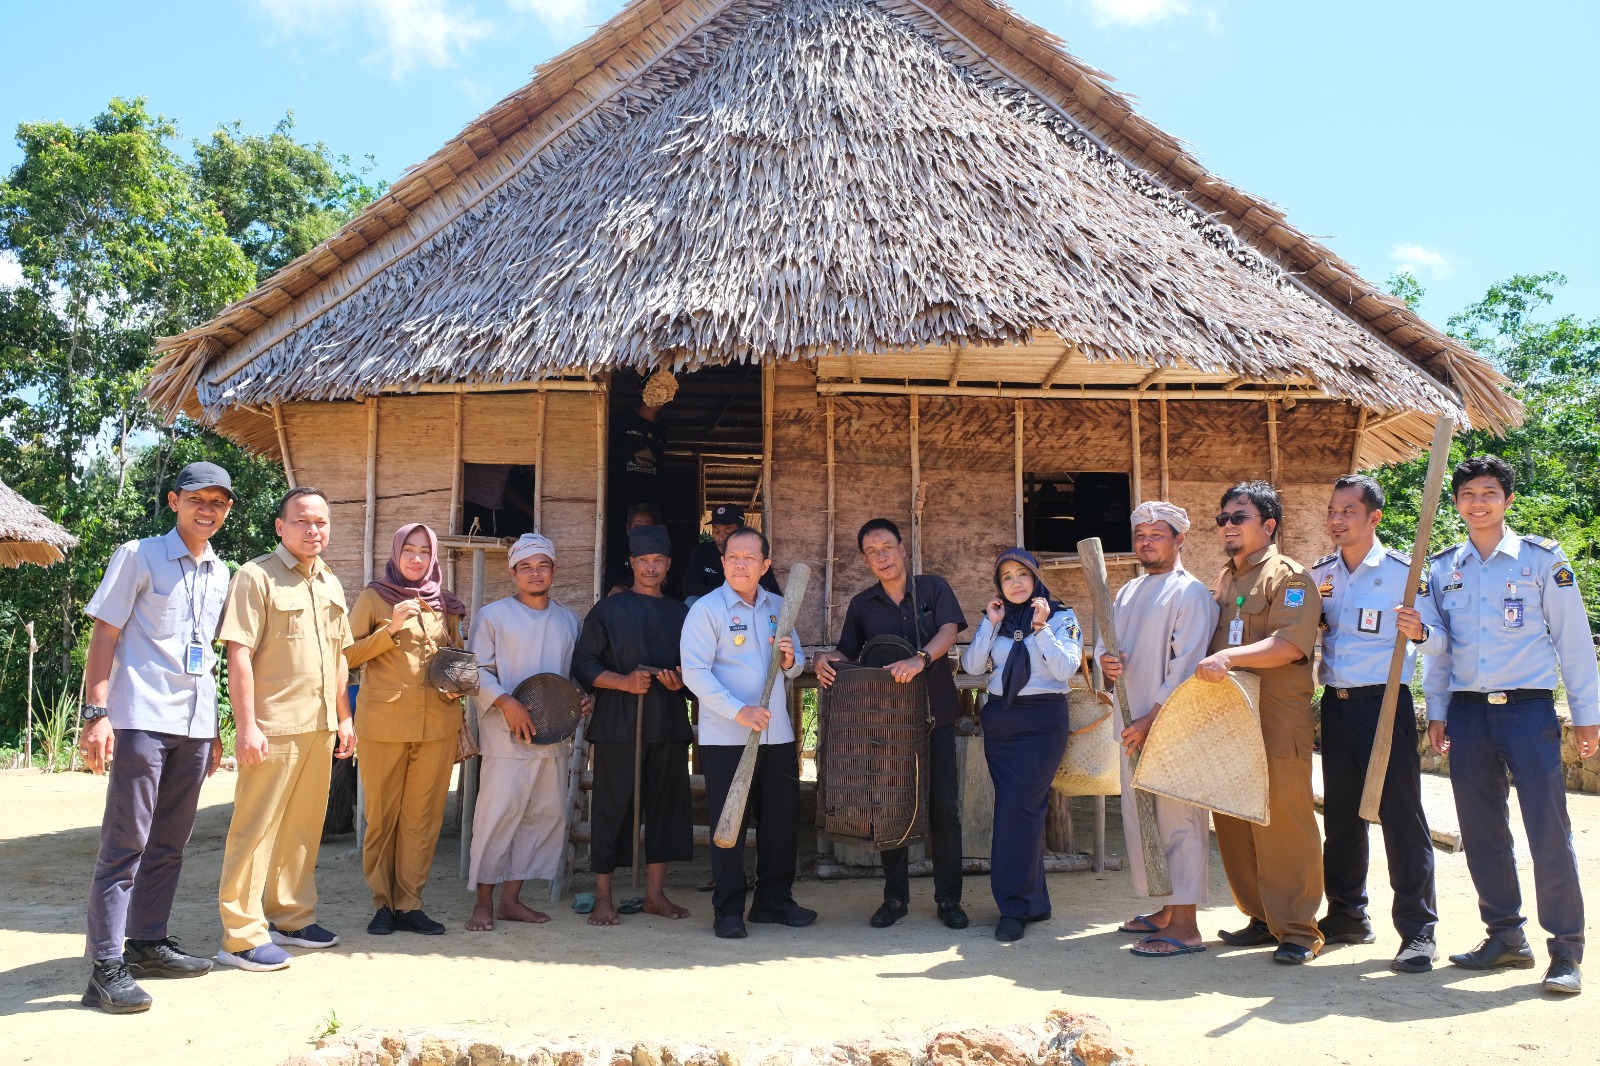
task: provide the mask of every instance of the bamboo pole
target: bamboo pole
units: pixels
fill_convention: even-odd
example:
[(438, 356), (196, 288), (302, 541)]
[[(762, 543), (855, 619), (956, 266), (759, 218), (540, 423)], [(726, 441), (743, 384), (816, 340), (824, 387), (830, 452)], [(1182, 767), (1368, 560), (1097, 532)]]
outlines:
[(1159, 454), (1160, 476), (1160, 496), (1163, 501), (1170, 501), (1170, 479), (1168, 441), (1168, 420), (1166, 386), (1162, 385), (1158, 398), (1159, 410)]
[(1361, 408), (1358, 413), (1350, 464), (1350, 473), (1357, 473), (1361, 468), (1361, 456), (1366, 437), (1369, 414), (1366, 408)]
[(272, 410), (282, 463), (286, 478), (287, 485), (291, 489), (298, 487), (291, 458), (286, 430), (282, 415), (282, 404), (276, 401), (272, 405)]
[(606, 505), (607, 422), (608, 410), (608, 397), (606, 393), (596, 393), (595, 417), (597, 440), (593, 583), (593, 602), (598, 603), (603, 594)]
[(833, 596), (836, 555), (835, 435), (835, 399), (828, 396), (825, 407), (826, 417), (826, 489), (827, 499), (826, 522), (826, 549), (824, 579), (824, 599), (825, 625), (822, 639), (826, 643), (833, 633), (833, 617), (834, 605)]
[[(906, 395), (913, 391), (925, 396), (972, 397), (995, 399), (1043, 399), (1058, 400), (1064, 398), (1099, 400), (1131, 399), (1148, 395), (1127, 387), (1086, 387), (1077, 385), (1048, 389), (1030, 386), (958, 386), (953, 388), (946, 385), (881, 382), (855, 382), (838, 379), (827, 379), (816, 382), (815, 390), (818, 396)], [(1173, 402), (1262, 402), (1263, 394), (1259, 391), (1226, 391), (1218, 389), (1185, 388), (1168, 393)], [(1309, 388), (1290, 390), (1278, 383), (1260, 383), (1270, 387), (1281, 396), (1292, 396), (1299, 401), (1335, 403), (1342, 401)], [(1408, 411), (1398, 417), (1404, 417), (1412, 413)]]
[(921, 533), (920, 527), (921, 511), (920, 431), (919, 420), (920, 397), (914, 392), (908, 397), (909, 409), (911, 499), (911, 562), (913, 575), (922, 572)]
[(1142, 442), (1140, 422), (1139, 403), (1138, 399), (1131, 399), (1130, 404), (1131, 464), (1131, 503), (1135, 508), (1142, 503)]
[(454, 396), (454, 418), (453, 451), (450, 514), (448, 528), (451, 533), (461, 533), (461, 517), (464, 489), (464, 469), (463, 465), (464, 443), (463, 408), (465, 395), (458, 393)]
[[(461, 823), (459, 858), (459, 876), (464, 879), (469, 874), (471, 845), (479, 780), (480, 758), (475, 756), (464, 761), (461, 765), (460, 787), (461, 809), (460, 813)], [(476, 621), (483, 603), (485, 587), (485, 548), (474, 548), (472, 552), (472, 573), (469, 605), (470, 617)], [(466, 715), (467, 723), (475, 739), (479, 738), (479, 726), (477, 696), (467, 699)]]
[(771, 364), (762, 362), (762, 479), (760, 488), (762, 511), (762, 531), (770, 541), (773, 537), (772, 520), (773, 428), (773, 409), (775, 398), (775, 370)]
[(542, 532), (542, 519), (544, 491), (547, 402), (547, 395), (541, 391), (537, 397), (534, 485), (534, 532)]
[(37, 644), (35, 637), (34, 621), (26, 622), (25, 629), (28, 640), (28, 659), (26, 701), (26, 714), (24, 740), (25, 766), (31, 769), (32, 765), (34, 724), (32, 699), (34, 688), (34, 666)]
[(1271, 484), (1275, 489), (1279, 486), (1281, 472), (1278, 439), (1278, 401), (1270, 399), (1266, 400), (1270, 479)]
[(1019, 547), (1024, 547), (1025, 522), (1024, 517), (1023, 418), (1022, 402), (1018, 400), (1014, 405), (1013, 427), (1014, 431), (1014, 522), (1015, 544)]
[(369, 397), (366, 401), (368, 420), (366, 460), (366, 486), (363, 553), (364, 582), (370, 583), (374, 579), (375, 568), (374, 545), (376, 518), (376, 470), (379, 408), (377, 397)]

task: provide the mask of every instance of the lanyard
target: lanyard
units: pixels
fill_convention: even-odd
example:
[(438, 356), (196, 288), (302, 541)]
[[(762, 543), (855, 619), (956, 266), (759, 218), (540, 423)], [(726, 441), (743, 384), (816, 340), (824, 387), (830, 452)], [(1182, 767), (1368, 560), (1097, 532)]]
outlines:
[(209, 580), (209, 567), (203, 579), (199, 573), (199, 566), (196, 562), (192, 571), (184, 568), (184, 560), (179, 558), (181, 581), (185, 589), (191, 621), (191, 643), (200, 643), (200, 619), (197, 607), (197, 587), (198, 589), (198, 605), (203, 608), (206, 602)]

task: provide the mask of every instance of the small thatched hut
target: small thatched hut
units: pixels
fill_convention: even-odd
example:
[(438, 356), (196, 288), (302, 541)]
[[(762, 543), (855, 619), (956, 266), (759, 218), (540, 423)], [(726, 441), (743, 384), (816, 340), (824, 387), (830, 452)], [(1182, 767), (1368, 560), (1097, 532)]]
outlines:
[(36, 506), (0, 481), (0, 566), (15, 567), (28, 563), (40, 566), (49, 566), (64, 560), (64, 552), (78, 545), (78, 540), (65, 529), (51, 520)]
[[(1100, 533), (1115, 556), (1130, 504), (1160, 494), (1209, 517), (1221, 488), (1239, 477), (1270, 477), (1287, 495), (1286, 550), (1305, 560), (1317, 552), (1326, 484), (1340, 473), (1415, 455), (1439, 413), (1497, 431), (1522, 417), (1494, 370), (1289, 223), (1281, 210), (1213, 175), (1052, 36), (993, 0), (635, 0), (589, 39), (541, 67), (531, 82), (480, 116), (342, 230), (205, 325), (167, 340), (149, 392), (168, 413), (186, 412), (283, 461), (291, 479), (330, 491), (338, 527), (329, 559), (349, 585), (359, 584), (399, 523), (420, 519), (463, 536), (464, 483), (485, 465), (528, 477), (531, 523), (554, 537), (562, 553), (557, 596), (581, 612), (600, 592), (608, 511), (608, 425), (637, 404), (639, 375), (666, 367), (680, 374), (681, 394), (662, 414), (669, 443), (661, 501), (683, 555), (716, 502), (752, 503), (773, 538), (780, 574), (792, 559), (821, 564), (826, 594), (809, 600), (802, 631), (807, 642), (832, 642), (847, 598), (867, 581), (852, 539), (861, 520), (882, 513), (901, 521), (921, 569), (946, 573), (973, 614), (988, 592), (992, 554), (1018, 540), (1049, 555), (1067, 600), (1082, 602), (1071, 545)], [(1193, 539), (1190, 565), (1208, 577), (1220, 557), (1206, 535)]]

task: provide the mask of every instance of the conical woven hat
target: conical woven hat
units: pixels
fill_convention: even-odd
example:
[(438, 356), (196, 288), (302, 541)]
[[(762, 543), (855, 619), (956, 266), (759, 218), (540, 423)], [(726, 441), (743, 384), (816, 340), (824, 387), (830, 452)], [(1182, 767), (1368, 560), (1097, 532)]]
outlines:
[(1248, 671), (1234, 671), (1220, 684), (1192, 678), (1182, 683), (1161, 709), (1143, 747), (1133, 786), (1258, 824), (1269, 825), (1267, 761), (1259, 717), (1260, 677)]

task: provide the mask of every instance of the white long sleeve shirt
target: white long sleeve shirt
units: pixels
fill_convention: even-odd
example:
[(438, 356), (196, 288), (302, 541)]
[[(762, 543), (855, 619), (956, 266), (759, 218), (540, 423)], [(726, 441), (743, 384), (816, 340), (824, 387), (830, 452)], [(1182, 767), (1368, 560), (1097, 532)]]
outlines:
[[(747, 603), (725, 583), (696, 601), (685, 620), (680, 645), (684, 684), (699, 698), (698, 744), (703, 745), (743, 745), (751, 731), (734, 718), (745, 705), (760, 706), (769, 659), (775, 650), (778, 618), (783, 614), (783, 598), (760, 588), (753, 604)], [(794, 741), (793, 727), (778, 689), (767, 708), (775, 713), (761, 736), (760, 744), (782, 744)], [(791, 633), (796, 659), (784, 675), (790, 679), (802, 673), (805, 663), (798, 633)]]
[[(1035, 632), (1029, 632), (1020, 643), (1030, 656), (1030, 675), (1027, 684), (1016, 694), (1020, 697), (1046, 693), (1066, 693), (1071, 679), (1082, 661), (1082, 643), (1081, 630), (1071, 608), (1065, 608), (1051, 616), (1044, 627)], [(973, 640), (962, 655), (962, 670), (969, 674), (981, 674), (993, 663), (988, 692), (994, 696), (1003, 696), (1003, 676), (1005, 663), (1019, 642), (1009, 635), (998, 640), (994, 623), (985, 615)]]

